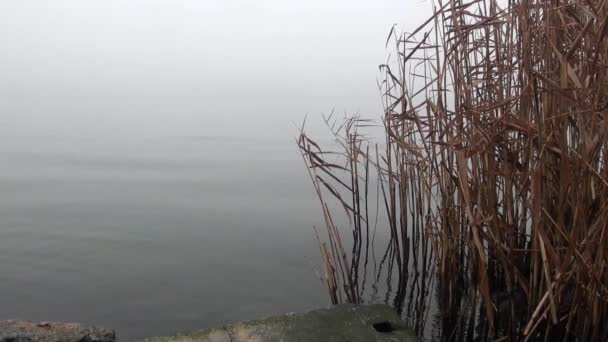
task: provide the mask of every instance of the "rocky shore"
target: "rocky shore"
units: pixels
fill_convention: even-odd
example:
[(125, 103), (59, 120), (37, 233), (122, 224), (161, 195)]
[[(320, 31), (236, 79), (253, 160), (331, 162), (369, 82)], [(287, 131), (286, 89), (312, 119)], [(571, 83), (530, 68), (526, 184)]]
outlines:
[[(399, 316), (391, 307), (384, 305), (340, 305), (329, 308), (316, 310), (305, 313), (293, 313), (260, 320), (242, 322), (209, 329), (186, 333), (173, 336), (147, 338), (143, 342), (264, 342), (279, 341), (286, 342), (329, 341), (340, 342), (375, 341), (414, 342), (419, 340), (412, 330), (405, 326)], [(113, 342), (117, 340), (114, 330), (71, 323), (11, 321), (0, 321), (0, 342)]]
[(112, 342), (116, 341), (116, 334), (113, 330), (97, 327), (83, 325), (76, 323), (38, 322), (32, 322), (17, 320), (10, 320), (6, 321), (0, 321), (0, 341), (5, 342)]

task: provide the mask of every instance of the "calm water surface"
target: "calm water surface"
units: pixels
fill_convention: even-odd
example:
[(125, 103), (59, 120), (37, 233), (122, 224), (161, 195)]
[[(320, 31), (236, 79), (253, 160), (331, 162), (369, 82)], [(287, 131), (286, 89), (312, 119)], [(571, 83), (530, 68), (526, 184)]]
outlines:
[(48, 136), (0, 136), (0, 214), (2, 218), (0, 235), (0, 319), (75, 321), (114, 327), (122, 341), (212, 326), (226, 322), (313, 308), (328, 304), (328, 297), (315, 272), (318, 268), (318, 251), (311, 226), (318, 220), (319, 209), (294, 141), (202, 136), (158, 136), (143, 138)]

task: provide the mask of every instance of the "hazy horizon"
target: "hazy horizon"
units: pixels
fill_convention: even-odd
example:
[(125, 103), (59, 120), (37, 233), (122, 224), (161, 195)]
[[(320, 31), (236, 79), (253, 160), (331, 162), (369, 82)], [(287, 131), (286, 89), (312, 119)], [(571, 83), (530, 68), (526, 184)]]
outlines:
[(187, 1), (117, 1), (92, 2), (63, 0), (50, 2), (9, 1), (0, 5), (0, 39), (3, 49), (0, 60), (0, 135), (95, 135), (99, 136), (176, 135), (259, 135), (254, 129), (264, 129), (264, 134), (283, 138), (294, 135), (293, 122), (300, 122), (307, 113), (311, 117), (308, 124), (319, 125), (319, 114), (333, 109), (340, 112), (380, 113), (380, 97), (377, 87), (378, 65), (386, 61), (385, 39), (393, 24), (410, 30), (421, 22), (425, 11), (430, 11), (430, 3), (397, 0), (367, 1), (246, 1), (242, 0), (215, 2)]

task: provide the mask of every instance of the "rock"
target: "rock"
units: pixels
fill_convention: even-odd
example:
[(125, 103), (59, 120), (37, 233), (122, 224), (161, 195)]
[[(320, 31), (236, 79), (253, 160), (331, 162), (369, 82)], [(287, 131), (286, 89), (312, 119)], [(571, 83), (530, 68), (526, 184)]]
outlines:
[(115, 332), (107, 329), (89, 326), (85, 326), (75, 323), (41, 322), (37, 323), (25, 321), (12, 320), (0, 321), (0, 341), (3, 342), (112, 342), (116, 341)]
[(396, 312), (387, 305), (339, 305), (331, 308), (317, 310), (301, 314), (290, 314), (259, 320), (243, 322), (181, 335), (170, 337), (157, 337), (146, 339), (145, 342), (243, 342), (247, 341), (256, 342), (263, 342), (280, 341), (284, 342), (309, 341), (347, 341), (351, 342), (362, 341), (400, 341), (409, 342), (418, 341), (413, 331), (406, 327)]

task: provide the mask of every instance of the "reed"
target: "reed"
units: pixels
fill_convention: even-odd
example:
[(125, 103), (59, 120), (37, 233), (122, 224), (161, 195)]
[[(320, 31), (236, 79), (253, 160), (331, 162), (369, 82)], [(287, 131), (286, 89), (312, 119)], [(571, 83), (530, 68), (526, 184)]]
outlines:
[[(386, 43), (395, 49), (393, 59), (381, 67), (385, 142), (373, 142), (360, 133), (370, 123), (355, 117), (338, 126), (332, 117), (326, 118), (338, 143), (338, 150), (326, 151), (302, 130), (298, 142), (322, 207), (327, 237), (319, 240), (328, 288), (333, 302), (363, 302), (366, 283), (375, 288), (383, 277), (395, 293), (392, 304), (409, 319), (421, 335), (424, 331), (434, 288), (444, 319), (442, 338), (446, 340), (475, 337), (508, 340), (608, 340), (608, 118), (608, 3), (604, 0), (575, 1), (489, 0), (437, 0), (431, 17), (411, 33), (400, 33), (392, 29)], [(373, 222), (390, 237), (376, 264)], [(330, 204), (335, 199), (348, 218), (341, 229)]]

